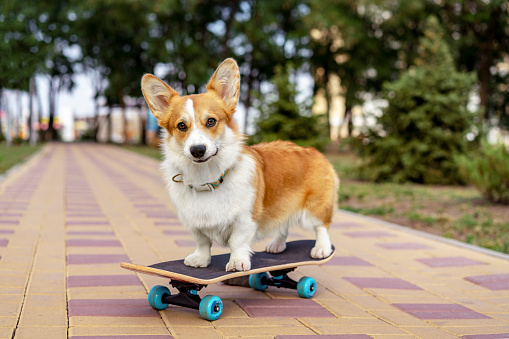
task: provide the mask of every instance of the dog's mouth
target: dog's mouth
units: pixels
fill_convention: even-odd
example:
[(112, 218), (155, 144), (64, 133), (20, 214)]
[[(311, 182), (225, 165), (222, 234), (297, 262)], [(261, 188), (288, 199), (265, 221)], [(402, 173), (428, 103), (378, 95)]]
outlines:
[(205, 159), (193, 159), (193, 162), (198, 163), (204, 163), (211, 159), (213, 157), (217, 155), (219, 150), (219, 148), (216, 148), (216, 150), (215, 154), (214, 154), (209, 157)]

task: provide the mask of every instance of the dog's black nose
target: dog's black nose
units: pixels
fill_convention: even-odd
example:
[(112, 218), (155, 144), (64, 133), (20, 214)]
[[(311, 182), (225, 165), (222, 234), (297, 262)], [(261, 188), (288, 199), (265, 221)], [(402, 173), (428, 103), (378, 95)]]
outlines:
[(191, 153), (193, 157), (198, 159), (203, 157), (205, 155), (206, 151), (206, 146), (204, 145), (194, 145), (190, 147), (190, 153)]

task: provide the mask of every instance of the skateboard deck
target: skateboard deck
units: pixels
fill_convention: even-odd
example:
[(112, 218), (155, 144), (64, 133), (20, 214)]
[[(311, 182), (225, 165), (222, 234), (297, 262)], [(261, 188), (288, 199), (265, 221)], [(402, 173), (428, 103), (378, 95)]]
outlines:
[(319, 265), (324, 264), (331, 260), (335, 253), (334, 246), (332, 254), (328, 257), (323, 259), (315, 259), (311, 258), (310, 253), (315, 244), (315, 240), (301, 240), (297, 241), (287, 242), (287, 249), (281, 253), (274, 254), (263, 251), (254, 253), (251, 259), (252, 268), (248, 271), (238, 271), (226, 272), (225, 267), (229, 260), (230, 254), (215, 255), (211, 257), (211, 264), (205, 268), (199, 268), (189, 267), (184, 264), (184, 260), (169, 261), (146, 266), (127, 263), (121, 263), (120, 267), (133, 271), (145, 274), (153, 275), (193, 284), (206, 285), (215, 283), (234, 278), (258, 273), (295, 268), (299, 266), (308, 265)]

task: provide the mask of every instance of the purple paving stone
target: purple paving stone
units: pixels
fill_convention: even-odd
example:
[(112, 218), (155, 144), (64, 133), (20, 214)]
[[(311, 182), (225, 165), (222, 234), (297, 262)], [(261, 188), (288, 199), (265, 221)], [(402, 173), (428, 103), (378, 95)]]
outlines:
[(173, 218), (177, 216), (174, 214), (159, 214), (145, 213), (146, 217), (149, 218), (160, 219)]
[(328, 262), (328, 265), (349, 266), (373, 266), (373, 265), (359, 258), (355, 257), (339, 257), (337, 256), (333, 258)]
[(155, 221), (154, 224), (156, 226), (178, 226), (182, 225), (181, 222), (177, 221)]
[(112, 235), (113, 237), (114, 233), (111, 231), (67, 231), (66, 234), (69, 235)]
[(425, 304), (409, 303), (407, 304), (393, 304), (391, 305), (419, 319), (491, 319), (491, 318), (483, 314), (474, 311), (461, 305), (455, 304)]
[(67, 213), (66, 216), (68, 218), (104, 218), (104, 214), (102, 213), (97, 213), (93, 212), (95, 213)]
[(305, 317), (322, 318), (335, 318), (335, 316), (318, 304), (312, 300), (302, 299), (238, 299), (234, 301), (251, 317), (268, 317), (291, 318), (301, 318)]
[(466, 339), (505, 339), (509, 338), (509, 333), (499, 333), (497, 334), (486, 334), (466, 335), (461, 337), (461, 338)]
[(145, 299), (71, 299), (68, 303), (69, 316), (106, 316), (115, 317), (117, 316), (122, 317), (154, 317), (159, 316), (158, 312), (152, 309), (147, 307)]
[(166, 208), (166, 206), (162, 204), (134, 204), (135, 207), (140, 208)]
[(430, 247), (419, 243), (379, 243), (381, 244), (377, 244), (377, 246), (387, 249), (392, 250), (412, 250), (427, 249), (431, 249)]
[[(362, 334), (336, 334), (334, 335), (320, 335), (320, 339), (372, 339), (372, 337), (368, 335)], [(277, 339), (315, 339), (318, 337), (315, 335), (279, 335), (274, 338)]]
[(475, 276), (465, 277), (464, 279), (471, 282), (491, 290), (509, 290), (509, 274), (497, 274), (495, 275), (489, 275)]
[(0, 247), (6, 247), (9, 241), (8, 239), (0, 239)]
[(67, 242), (67, 246), (72, 247), (122, 247), (121, 243), (117, 240), (97, 239), (68, 239)]
[(178, 245), (176, 246), (183, 247), (192, 247), (196, 246), (196, 242), (192, 240), (184, 239), (178, 239), (173, 241)]
[(146, 307), (128, 307), (124, 306), (120, 307), (116, 305), (112, 306), (89, 306), (69, 307), (69, 316), (97, 316), (120, 317), (160, 317), (159, 313), (155, 310), (151, 308)]
[(19, 224), (19, 220), (0, 220), (0, 224), (18, 225)]
[(339, 222), (335, 223), (332, 223), (331, 226), (332, 228), (345, 229), (357, 228), (361, 228), (364, 227), (360, 224), (353, 222)]
[(437, 258), (427, 258), (415, 259), (418, 261), (430, 267), (453, 267), (464, 266), (481, 265), (485, 265), (485, 263), (473, 260), (463, 257), (441, 257)]
[(119, 306), (144, 307), (148, 304), (146, 299), (70, 299), (68, 302), (69, 307), (80, 306)]
[(109, 225), (109, 222), (104, 220), (84, 220), (78, 221), (72, 220), (74, 221), (66, 221), (66, 225)]
[(67, 279), (67, 286), (71, 288), (74, 287), (91, 287), (114, 286), (134, 286), (141, 285), (140, 280), (134, 275), (97, 275), (93, 276), (69, 276)]
[(0, 234), (14, 234), (14, 230), (12, 230), (0, 229)]
[(175, 338), (170, 335), (120, 335), (114, 336), (116, 335), (110, 336), (111, 335), (105, 336), (100, 335), (96, 336), (70, 336), (69, 339), (171, 339)]
[(67, 264), (100, 264), (113, 263), (130, 262), (129, 256), (121, 254), (116, 255), (108, 254), (103, 255), (95, 254), (68, 254), (67, 257)]
[(163, 233), (169, 235), (189, 235), (190, 233), (190, 231), (186, 230), (164, 230)]
[(391, 289), (414, 290), (421, 290), (421, 288), (415, 285), (401, 279), (397, 278), (370, 278), (348, 277), (343, 278), (356, 286), (360, 288), (376, 288)]
[(388, 237), (395, 237), (395, 235), (387, 232), (379, 231), (372, 231), (370, 232), (345, 232), (344, 234), (350, 237), (355, 238), (369, 238)]

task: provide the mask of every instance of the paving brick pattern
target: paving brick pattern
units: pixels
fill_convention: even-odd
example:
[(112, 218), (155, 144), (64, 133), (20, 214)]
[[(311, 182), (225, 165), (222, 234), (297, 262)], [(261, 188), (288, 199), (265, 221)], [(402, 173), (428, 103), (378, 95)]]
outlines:
[[(148, 264), (185, 257), (193, 250), (194, 242), (188, 230), (183, 227), (170, 203), (162, 181), (158, 162), (113, 146), (88, 144), (50, 144), (0, 182), (0, 338), (71, 338), (112, 339), (230, 338), (237, 337), (292, 339), (322, 338), (326, 339), (407, 338), (509, 338), (509, 260), (427, 237), (347, 212), (338, 212), (330, 228), (331, 237), (338, 255), (327, 265), (301, 267), (291, 274), (297, 280), (303, 276), (313, 276), (319, 285), (314, 299), (300, 299), (294, 291), (270, 287), (263, 292), (222, 284), (212, 285), (200, 291), (200, 295), (212, 294), (223, 298), (224, 308), (222, 317), (213, 323), (203, 320), (195, 310), (172, 306), (163, 311), (155, 311), (147, 304), (147, 291), (156, 284), (167, 285), (166, 280), (120, 269), (119, 262)], [(290, 232), (289, 240), (311, 238), (312, 233), (297, 229)], [(228, 252), (215, 245), (211, 250), (215, 254)], [(256, 243), (254, 250), (263, 250), (266, 242)]]

